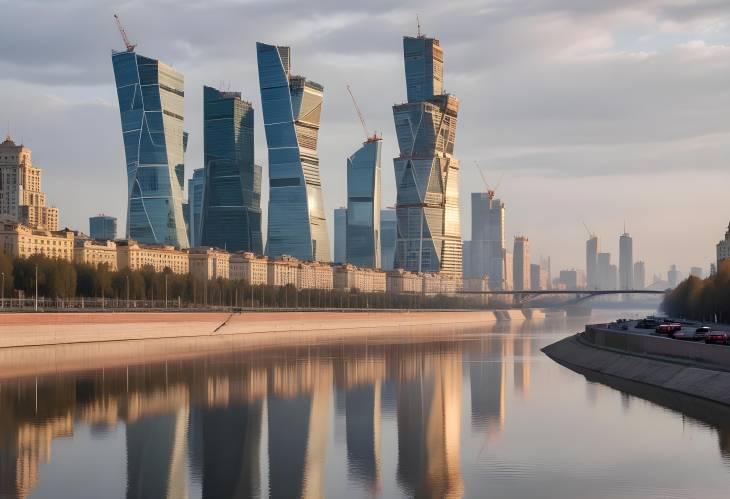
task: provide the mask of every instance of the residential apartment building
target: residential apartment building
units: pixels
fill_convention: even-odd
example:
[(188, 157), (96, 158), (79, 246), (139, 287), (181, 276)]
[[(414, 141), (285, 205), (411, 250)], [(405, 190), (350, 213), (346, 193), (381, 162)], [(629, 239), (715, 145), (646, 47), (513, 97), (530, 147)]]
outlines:
[(117, 246), (115, 242), (110, 240), (106, 240), (102, 241), (76, 237), (74, 247), (74, 262), (82, 264), (90, 264), (95, 266), (106, 265), (108, 270), (115, 271), (118, 269), (117, 255)]
[(229, 278), (235, 280), (245, 280), (252, 285), (256, 285), (267, 284), (267, 275), (268, 259), (265, 257), (260, 257), (250, 252), (244, 252), (242, 253), (236, 253), (231, 255), (229, 261)]
[(229, 279), (229, 263), (230, 255), (228, 252), (208, 247), (191, 248), (188, 252), (189, 262), (189, 272), (195, 279), (208, 280), (221, 278), (225, 279)]
[(172, 246), (143, 245), (133, 240), (117, 241), (117, 266), (119, 270), (127, 268), (134, 270), (139, 270), (146, 266), (150, 266), (157, 272), (161, 272), (166, 268), (170, 268), (175, 274), (185, 274), (189, 273), (189, 256), (187, 251), (179, 250)]
[(8, 220), (0, 222), (0, 248), (5, 253), (13, 257), (27, 258), (33, 255), (38, 254), (51, 258), (73, 261), (74, 257), (74, 234), (71, 230), (55, 231), (36, 229)]
[(420, 293), (422, 290), (422, 279), (421, 275), (401, 269), (396, 269), (387, 273), (387, 291), (391, 293)]
[(333, 268), (330, 264), (310, 261), (311, 262), (300, 262), (297, 278), (297, 289), (333, 289)]
[(284, 255), (277, 259), (270, 259), (267, 263), (267, 284), (274, 286), (284, 286), (291, 285), (298, 286), (299, 262), (296, 258), (286, 255)]
[(334, 288), (348, 291), (355, 290), (368, 293), (377, 292), (385, 292), (387, 289), (387, 278), (385, 272), (369, 268), (363, 268), (348, 264), (335, 267), (334, 272)]

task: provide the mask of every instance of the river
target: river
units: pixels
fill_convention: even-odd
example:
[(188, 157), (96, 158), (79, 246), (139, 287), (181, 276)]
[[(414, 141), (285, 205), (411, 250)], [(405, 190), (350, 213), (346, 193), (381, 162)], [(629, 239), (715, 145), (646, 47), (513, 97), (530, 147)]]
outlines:
[(463, 328), (439, 328), (384, 337), (363, 335), (341, 336), (291, 346), (284, 344), (140, 364), (130, 359), (127, 365), (0, 380), (0, 498), (113, 498), (374, 497), (607, 498), (726, 498), (730, 487), (730, 409), (662, 391), (576, 373), (549, 360), (539, 349), (582, 328), (584, 322), (638, 314), (611, 310), (586, 318), (561, 318)]

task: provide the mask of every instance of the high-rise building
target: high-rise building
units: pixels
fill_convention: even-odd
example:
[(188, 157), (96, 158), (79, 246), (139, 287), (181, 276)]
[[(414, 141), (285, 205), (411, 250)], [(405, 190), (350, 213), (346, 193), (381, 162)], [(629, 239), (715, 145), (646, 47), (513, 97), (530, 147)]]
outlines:
[(204, 90), (204, 145), (205, 187), (201, 225), (201, 245), (222, 248), (232, 252), (246, 251), (258, 254), (263, 253), (261, 225), (261, 175), (259, 167), (254, 162), (254, 112), (251, 103), (243, 100), (239, 92), (222, 91), (206, 86)]
[(380, 218), (381, 202), (381, 171), (380, 164), (382, 140), (376, 136), (369, 138), (354, 154), (347, 159), (347, 193), (348, 199), (346, 241), (346, 262), (360, 267), (381, 268), (381, 222)]
[(194, 169), (192, 178), (188, 180), (188, 236), (191, 247), (196, 247), (201, 245), (201, 220), (203, 209), (203, 200), (205, 188), (205, 168)]
[(618, 285), (618, 267), (614, 264), (610, 264), (608, 271), (608, 276), (607, 285), (605, 289), (609, 289), (613, 290), (617, 289)]
[(631, 237), (628, 233), (624, 232), (620, 237), (619, 244), (619, 289), (628, 290), (633, 288), (633, 241)]
[(184, 131), (184, 76), (160, 61), (137, 54), (133, 51), (112, 52), (112, 61), (116, 83), (126, 161), (128, 203), (126, 237), (143, 243), (170, 245), (186, 249), (189, 243), (183, 215), (184, 165), (184, 154), (187, 142), (187, 135)]
[(347, 253), (346, 255), (347, 227), (347, 207), (341, 207), (334, 210), (334, 263), (346, 263)]
[(291, 48), (257, 43), (257, 55), (264, 124), (268, 148), (270, 189), (268, 219), (267, 255), (273, 257), (286, 254), (304, 260), (330, 261), (330, 247), (323, 201), (317, 150), (317, 141), (323, 97), (323, 86), (300, 76), (290, 74)]
[(116, 239), (117, 229), (117, 219), (114, 217), (103, 215), (100, 215), (89, 218), (89, 234), (92, 239), (99, 240), (112, 240)]
[(602, 253), (597, 253), (596, 268), (597, 289), (602, 290), (615, 289), (615, 285), (611, 287), (611, 254), (606, 252)]
[(539, 264), (530, 264), (530, 289), (538, 291), (539, 290), (544, 290), (548, 289), (548, 277), (546, 268)]
[(419, 37), (404, 37), (403, 44), (408, 102), (392, 107), (400, 153), (394, 160), (397, 194), (397, 213), (398, 235), (394, 267), (419, 272), (445, 272), (462, 275), (462, 246), (459, 213), (459, 162), (453, 155), (459, 101), (454, 96), (442, 93), (443, 55), (438, 39)]
[(381, 210), (381, 269), (385, 271), (393, 270), (397, 236), (397, 225), (396, 210), (389, 208)]
[(642, 290), (646, 288), (646, 273), (645, 262), (641, 261), (634, 262), (634, 289)]
[(42, 169), (32, 166), (32, 151), (23, 145), (16, 145), (9, 135), (0, 145), (0, 216), (4, 215), (33, 229), (40, 229), (54, 231), (59, 231), (59, 212), (58, 208), (46, 206), (46, 198), (41, 186)]
[(514, 238), (513, 259), (513, 291), (530, 290), (530, 269), (529, 242), (528, 238), (524, 236), (518, 236)]
[(704, 277), (704, 273), (702, 267), (698, 267), (694, 266), (696, 267), (691, 267), (690, 271), (690, 275), (698, 278), (699, 279), (703, 279)]
[(590, 290), (595, 290), (600, 288), (599, 283), (597, 263), (597, 259), (599, 251), (599, 241), (597, 236), (593, 235), (586, 242), (586, 266), (587, 288)]
[(680, 273), (676, 265), (672, 264), (667, 274), (668, 278), (668, 282), (669, 288), (675, 288), (680, 281)]
[(490, 283), (490, 290), (500, 290), (504, 288), (503, 255), (506, 248), (504, 232), (505, 206), (499, 199), (494, 199), (494, 192), (490, 190), (486, 193), (471, 193), (472, 239), (470, 243), (468, 268), (470, 272), (465, 277), (480, 278), (486, 275)]
[(724, 260), (730, 259), (730, 225), (729, 223), (724, 239), (718, 242), (716, 246), (716, 260), (717, 264), (716, 267), (718, 271), (721, 267), (720, 263)]

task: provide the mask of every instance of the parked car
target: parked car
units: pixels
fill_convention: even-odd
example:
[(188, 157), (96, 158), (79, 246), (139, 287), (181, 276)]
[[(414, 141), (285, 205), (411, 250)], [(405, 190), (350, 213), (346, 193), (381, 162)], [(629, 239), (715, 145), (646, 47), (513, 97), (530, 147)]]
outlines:
[(669, 334), (669, 337), (679, 340), (694, 341), (698, 341), (704, 339), (704, 337), (698, 337), (695, 332), (689, 331), (679, 330), (673, 332)]
[(704, 340), (706, 344), (719, 344), (724, 345), (728, 344), (728, 334), (724, 332), (718, 331), (711, 331), (705, 335)]
[(707, 326), (701, 326), (697, 328), (696, 327), (695, 334), (696, 339), (700, 340), (704, 339), (707, 334), (711, 332), (711, 328)]
[(638, 321), (636, 327), (642, 329), (655, 329), (660, 323), (660, 322), (654, 319), (643, 319)]

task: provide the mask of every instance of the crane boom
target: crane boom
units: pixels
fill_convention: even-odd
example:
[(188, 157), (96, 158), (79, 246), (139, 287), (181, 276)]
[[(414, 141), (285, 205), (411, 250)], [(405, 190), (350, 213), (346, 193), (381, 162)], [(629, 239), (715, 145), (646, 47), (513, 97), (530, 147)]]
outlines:
[(119, 31), (124, 43), (126, 47), (127, 52), (133, 52), (136, 47), (136, 44), (131, 43), (123, 26), (118, 15), (114, 13), (114, 17)]
[(595, 235), (589, 228), (585, 222), (586, 221), (582, 221), (583, 224), (590, 238), (596, 237), (595, 236)]
[(365, 134), (366, 140), (370, 138), (370, 136), (364, 119), (360, 109), (353, 94), (349, 85), (346, 86), (354, 105), (356, 111), (362, 126)]

